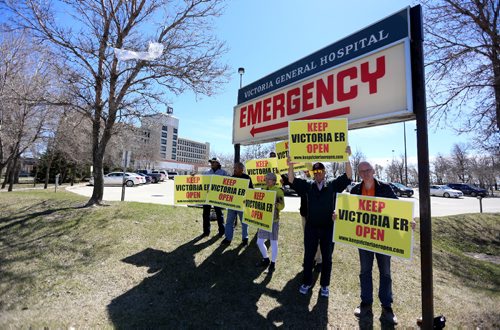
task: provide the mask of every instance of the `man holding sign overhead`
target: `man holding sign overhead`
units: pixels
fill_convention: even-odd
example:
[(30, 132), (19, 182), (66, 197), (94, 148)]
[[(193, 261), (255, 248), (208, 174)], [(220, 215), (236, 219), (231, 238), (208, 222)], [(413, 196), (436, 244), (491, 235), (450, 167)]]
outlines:
[(317, 248), (319, 242), (322, 258), (322, 263), (320, 283), (321, 287), (320, 291), (320, 295), (324, 297), (329, 297), (329, 288), (332, 265), (333, 238), (333, 227), (332, 214), (335, 208), (334, 202), (337, 193), (341, 192), (351, 183), (352, 175), (352, 169), (348, 158), (351, 153), (350, 147), (348, 145), (345, 150), (347, 155), (345, 165), (346, 172), (333, 180), (325, 181), (325, 167), (322, 163), (318, 162), (313, 165), (312, 169), (314, 180), (313, 182), (294, 177), (294, 171), (293, 164), (289, 161), (288, 177), (293, 189), (301, 196), (304, 195), (307, 200), (307, 211), (304, 232), (304, 266), (303, 283), (299, 290), (301, 294), (307, 294), (312, 285), (313, 276), (312, 276), (314, 260)]

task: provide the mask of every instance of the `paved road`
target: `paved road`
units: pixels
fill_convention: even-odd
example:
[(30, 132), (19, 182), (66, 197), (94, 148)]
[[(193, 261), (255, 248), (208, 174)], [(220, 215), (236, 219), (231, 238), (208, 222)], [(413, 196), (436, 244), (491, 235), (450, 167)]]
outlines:
[[(168, 180), (157, 184), (151, 184), (126, 188), (125, 201), (131, 201), (169, 205), (173, 205), (173, 180)], [(480, 212), (479, 199), (471, 197), (465, 197), (457, 199), (453, 198), (431, 197), (431, 212), (432, 216), (439, 216), (469, 213), (475, 213)], [(482, 200), (483, 212), (500, 212), (500, 198), (485, 198)], [(121, 187), (106, 186), (104, 189), (104, 201), (120, 201), (121, 197)], [(300, 198), (296, 197), (285, 197), (285, 212), (297, 212), (300, 205)], [(84, 185), (78, 185), (65, 188), (69, 191), (85, 196), (90, 197), (92, 193), (93, 187)], [(400, 199), (414, 202), (415, 206), (415, 216), (419, 217), (418, 190), (412, 199), (403, 197)]]

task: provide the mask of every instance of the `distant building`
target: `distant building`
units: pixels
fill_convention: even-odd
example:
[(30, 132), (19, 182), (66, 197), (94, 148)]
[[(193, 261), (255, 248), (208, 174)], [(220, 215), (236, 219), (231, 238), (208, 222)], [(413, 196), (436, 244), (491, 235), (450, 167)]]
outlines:
[(140, 140), (145, 147), (134, 157), (136, 166), (141, 167), (172, 170), (186, 173), (192, 171), (196, 171), (199, 166), (206, 166), (210, 153), (210, 144), (207, 142), (204, 143), (178, 137), (178, 133), (179, 119), (169, 114), (158, 114), (150, 117), (143, 118), (141, 122), (141, 131)]

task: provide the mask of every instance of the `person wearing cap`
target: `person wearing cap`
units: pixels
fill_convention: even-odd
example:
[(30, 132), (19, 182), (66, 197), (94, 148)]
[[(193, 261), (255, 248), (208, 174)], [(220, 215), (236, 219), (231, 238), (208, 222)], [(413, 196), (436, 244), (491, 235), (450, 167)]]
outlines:
[[(273, 223), (271, 232), (266, 231), (259, 228), (257, 235), (257, 245), (262, 255), (262, 260), (255, 265), (258, 267), (265, 267), (269, 266), (268, 271), (272, 273), (275, 269), (275, 265), (278, 253), (279, 216), (279, 213), (285, 206), (283, 190), (277, 185), (276, 186), (277, 180), (276, 174), (272, 173), (267, 173), (265, 177), (266, 186), (263, 190), (271, 190), (276, 192), (275, 206)], [(265, 243), (266, 240), (270, 240), (272, 253), (271, 254), (271, 259), (270, 261)]]
[[(228, 209), (227, 214), (227, 218), (225, 226), (225, 239), (220, 243), (226, 245), (230, 244), (233, 238), (234, 229), (238, 216), (240, 220), (242, 228), (242, 245), (244, 246), (248, 245), (248, 225), (242, 222), (243, 218), (243, 211), (239, 211)], [(249, 179), (249, 188), (253, 189), (253, 184), (250, 176), (243, 172), (245, 168), (242, 162), (238, 162), (234, 164), (234, 172), (232, 177), (238, 178)]]
[[(319, 162), (314, 164), (312, 168), (314, 178), (313, 182), (298, 178), (295, 178), (293, 164), (289, 162), (288, 176), (293, 189), (300, 195), (306, 196), (307, 200), (307, 204), (306, 221), (304, 231), (304, 259), (303, 282), (298, 291), (302, 294), (307, 294), (312, 285), (313, 278), (312, 274), (315, 256), (319, 242), (322, 258), (320, 284), (320, 295), (323, 297), (329, 297), (329, 286), (332, 267), (333, 239), (333, 227), (332, 214), (335, 208), (335, 202), (336, 194), (343, 191), (351, 182), (352, 176), (352, 169), (349, 160), (345, 164), (345, 173), (332, 180), (325, 181), (325, 166)], [(348, 145), (345, 152), (350, 156), (351, 150)]]
[[(205, 172), (204, 171), (204, 175), (217, 175), (228, 176), (227, 172), (221, 168), (220, 160), (215, 157), (211, 159), (210, 158), (209, 162), (211, 166), (211, 169)], [(203, 232), (202, 236), (206, 237), (210, 235), (210, 215), (211, 205), (203, 205)], [(224, 224), (224, 220), (222, 210), (222, 208), (214, 206), (214, 209), (216, 214), (218, 226), (218, 234), (221, 238), (225, 232)]]

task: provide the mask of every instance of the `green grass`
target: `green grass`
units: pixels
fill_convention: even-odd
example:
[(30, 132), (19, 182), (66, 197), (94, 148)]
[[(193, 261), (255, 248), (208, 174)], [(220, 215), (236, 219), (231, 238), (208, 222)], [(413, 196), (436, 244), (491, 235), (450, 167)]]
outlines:
[[(302, 296), (297, 292), (301, 281), (302, 247), (302, 231), (299, 213), (282, 213), (277, 270), (271, 277), (253, 266), (261, 258), (255, 243), (255, 229), (250, 230), (252, 240), (247, 249), (239, 246), (241, 225), (236, 229), (234, 242), (228, 247), (223, 247), (215, 236), (201, 239), (201, 209), (126, 202), (116, 202), (104, 207), (80, 208), (88, 200), (70, 193), (49, 191), (0, 193), (0, 328), (62, 328), (71, 326), (90, 328), (116, 327), (169, 328), (269, 328), (279, 326), (291, 328), (359, 327), (352, 313), (359, 301), (359, 264), (357, 250), (349, 246), (335, 245), (330, 299), (318, 298), (319, 282), (317, 278), (312, 295)], [(500, 265), (468, 257), (469, 252), (499, 257), (500, 253), (500, 214), (467, 214), (466, 215), (433, 218), (434, 284), (434, 309), (436, 314), (445, 314), (449, 328), (500, 328)], [(413, 260), (392, 259), (394, 306), (402, 327), (413, 327), (421, 312), (419, 233), (417, 227)], [(380, 327), (378, 320), (379, 306), (374, 306), (376, 328)], [(374, 268), (374, 291), (376, 297), (378, 273)]]

